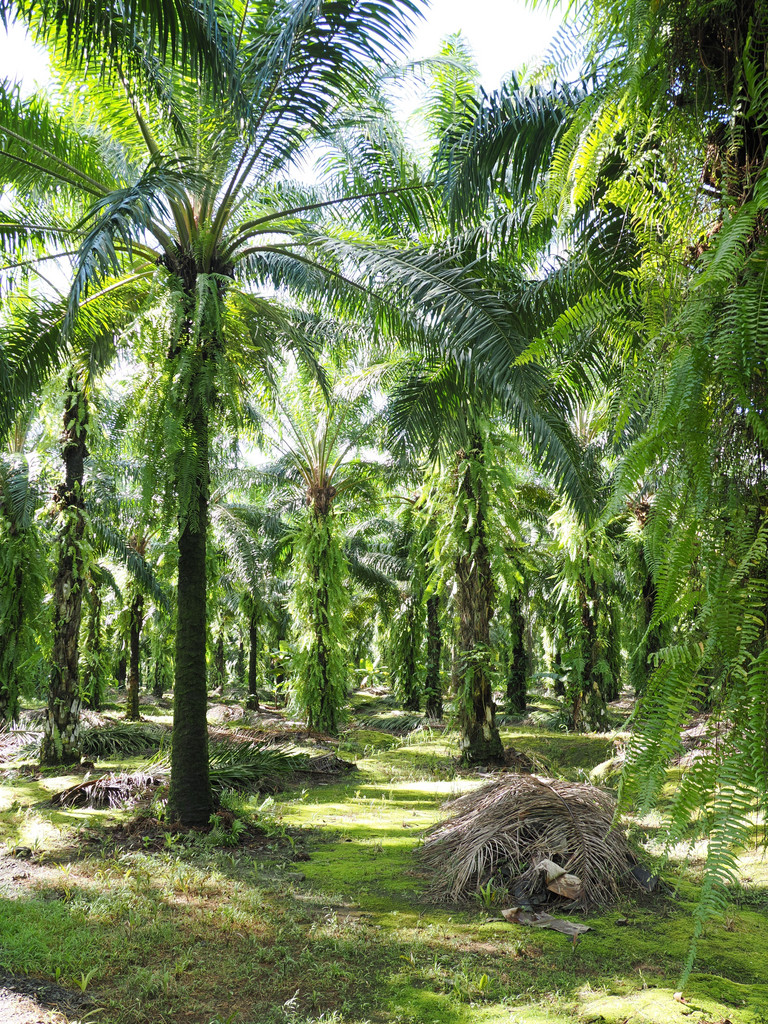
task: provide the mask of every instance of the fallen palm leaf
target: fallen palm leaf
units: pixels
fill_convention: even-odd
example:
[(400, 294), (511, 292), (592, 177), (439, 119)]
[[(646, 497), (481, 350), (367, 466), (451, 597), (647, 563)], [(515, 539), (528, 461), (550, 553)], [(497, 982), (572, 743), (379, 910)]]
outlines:
[(157, 725), (145, 723), (119, 723), (108, 727), (103, 726), (84, 728), (80, 735), (80, 746), (82, 755), (90, 760), (145, 755), (151, 751), (156, 751), (162, 746), (163, 740), (168, 738), (170, 733), (169, 729)]
[(268, 744), (254, 742), (242, 744), (217, 744), (210, 749), (210, 779), (212, 788), (216, 793), (229, 789), (238, 791), (273, 791), (279, 788), (279, 783), (291, 776), (294, 772), (304, 770), (309, 762), (307, 755)]
[(309, 758), (305, 766), (296, 770), (309, 774), (346, 774), (350, 772), (355, 771), (357, 767), (354, 763), (338, 758), (335, 754), (318, 755)]
[(518, 907), (500, 911), (507, 922), (539, 928), (547, 928), (571, 936), (578, 936), (590, 930), (590, 926), (572, 922), (554, 917), (544, 912), (530, 912)]

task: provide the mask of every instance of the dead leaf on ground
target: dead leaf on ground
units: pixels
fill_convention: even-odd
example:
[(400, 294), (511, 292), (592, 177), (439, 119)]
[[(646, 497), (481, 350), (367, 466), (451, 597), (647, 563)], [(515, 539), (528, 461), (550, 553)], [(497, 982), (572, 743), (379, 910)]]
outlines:
[(568, 899), (576, 900), (581, 898), (584, 894), (582, 883), (578, 876), (567, 872), (565, 868), (553, 861), (545, 858), (537, 863), (534, 870), (546, 873), (546, 886), (549, 891)]
[(519, 907), (515, 907), (500, 911), (507, 922), (539, 928), (547, 928), (571, 936), (580, 935), (592, 929), (589, 926), (556, 918), (544, 912), (528, 912)]

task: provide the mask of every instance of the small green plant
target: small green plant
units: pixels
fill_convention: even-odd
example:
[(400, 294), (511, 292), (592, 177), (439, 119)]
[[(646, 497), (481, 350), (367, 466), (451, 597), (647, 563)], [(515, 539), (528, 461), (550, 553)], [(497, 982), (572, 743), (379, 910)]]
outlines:
[(461, 970), (454, 975), (452, 982), (452, 994), (457, 1001), (472, 1003), (478, 1001), (482, 1001), (493, 998), (491, 981), (488, 975), (483, 972), (479, 974), (475, 971)]
[(76, 978), (75, 981), (81, 993), (85, 993), (91, 980), (96, 972), (97, 968), (93, 968), (86, 973), (81, 973), (79, 978)]
[(169, 850), (175, 849), (181, 842), (181, 836), (178, 834), (170, 833), (166, 833), (164, 837), (164, 849)]
[(241, 819), (235, 818), (228, 826), (218, 814), (212, 814), (209, 820), (212, 829), (204, 839), (204, 845), (209, 846), (220, 846), (231, 847), (239, 845), (248, 827), (247, 823)]
[(484, 886), (480, 886), (476, 894), (476, 898), (483, 910), (490, 914), (495, 909), (498, 899), (496, 891), (494, 890), (492, 880), (489, 880)]

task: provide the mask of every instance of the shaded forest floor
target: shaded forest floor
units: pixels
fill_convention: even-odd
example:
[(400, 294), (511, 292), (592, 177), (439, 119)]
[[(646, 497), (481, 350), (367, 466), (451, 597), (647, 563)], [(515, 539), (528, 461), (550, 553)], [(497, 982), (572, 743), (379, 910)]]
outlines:
[[(357, 697), (354, 719), (338, 744), (294, 730), (277, 710), (243, 715), (233, 701), (212, 706), (210, 720), (216, 736), (284, 736), (306, 751), (332, 750), (358, 766), (350, 775), (296, 784), (271, 796), (227, 797), (228, 814), (216, 834), (170, 832), (150, 809), (101, 811), (53, 808), (49, 797), (84, 777), (34, 772), (22, 750), (6, 750), (0, 768), (0, 929), (0, 1021), (12, 1023), (99, 1021), (105, 1024), (364, 1024), (565, 1024), (575, 1021), (614, 1024), (766, 1024), (768, 1020), (768, 869), (758, 850), (743, 853), (743, 878), (724, 916), (708, 924), (684, 997), (675, 997), (680, 970), (687, 952), (702, 862), (695, 857), (670, 867), (665, 894), (626, 901), (583, 919), (593, 928), (575, 947), (565, 935), (507, 924), (491, 899), (459, 906), (433, 903), (414, 853), (424, 829), (440, 818), (442, 801), (481, 785), (488, 777), (457, 770), (455, 736), (435, 729), (396, 735), (413, 724), (376, 698)], [(531, 756), (544, 773), (576, 780), (595, 775), (610, 784), (607, 766), (617, 734), (573, 736), (524, 722), (505, 723), (504, 742)], [(636, 840), (653, 840), (654, 819), (628, 823)], [(169, 724), (170, 707), (143, 705), (145, 719)], [(142, 758), (98, 763), (98, 769), (136, 769)], [(249, 821), (239, 835), (232, 820)]]

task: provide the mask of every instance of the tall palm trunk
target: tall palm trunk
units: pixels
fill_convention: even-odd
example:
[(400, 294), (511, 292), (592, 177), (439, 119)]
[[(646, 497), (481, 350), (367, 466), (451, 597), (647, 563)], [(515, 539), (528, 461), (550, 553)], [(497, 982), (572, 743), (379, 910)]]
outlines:
[(122, 646), (117, 660), (114, 673), (116, 686), (119, 691), (126, 687), (127, 673), (127, 657), (124, 638), (120, 638)]
[(333, 516), (331, 509), (335, 487), (319, 486), (308, 494), (309, 515), (299, 548), (300, 576), (296, 587), (294, 606), (300, 631), (299, 648), (296, 664), (296, 701), (306, 717), (309, 727), (327, 733), (336, 734), (342, 717), (346, 695), (346, 680), (342, 615), (341, 610), (344, 598), (342, 587), (343, 571), (343, 555), (333, 528)]
[(207, 628), (206, 595), (206, 548), (208, 516), (209, 430), (205, 399), (195, 391), (202, 388), (202, 374), (194, 374), (189, 389), (190, 407), (183, 418), (188, 447), (196, 466), (193, 495), (180, 518), (178, 542), (178, 569), (175, 677), (170, 791), (167, 816), (186, 825), (207, 824), (213, 809), (208, 758), (206, 642)]
[[(338, 727), (338, 709), (332, 695), (333, 680), (331, 676), (331, 653), (329, 641), (331, 637), (331, 601), (325, 569), (331, 565), (323, 550), (326, 545), (321, 545), (319, 549), (321, 557), (312, 567), (313, 580), (316, 590), (314, 631), (314, 652), (317, 668), (317, 703), (310, 703), (308, 710), (308, 727), (335, 734)], [(316, 529), (320, 535), (327, 533), (330, 544), (331, 530), (328, 511), (319, 512), (315, 511)]]
[(522, 612), (520, 597), (510, 598), (509, 605), (509, 639), (507, 657), (506, 699), (509, 712), (513, 714), (524, 714), (527, 707), (526, 653), (525, 646), (525, 622)]
[(2, 608), (0, 635), (0, 724), (13, 722), (18, 718), (20, 685), (21, 681), (19, 650), (19, 640), (23, 627), (24, 616), (23, 563), (24, 548), (22, 532), (16, 523), (10, 522), (7, 537), (3, 539), (4, 550), (0, 556), (0, 601)]
[(248, 673), (248, 696), (245, 704), (248, 709), (259, 710), (259, 700), (257, 684), (258, 678), (259, 636), (257, 619), (253, 614), (249, 621), (249, 650)]
[(214, 657), (214, 668), (220, 696), (224, 697), (225, 693), (226, 671), (225, 648), (225, 641), (223, 631), (220, 629), (216, 642)]
[(441, 665), (442, 641), (439, 614), (439, 596), (435, 594), (428, 598), (426, 603), (427, 619), (427, 641), (426, 674), (424, 686), (426, 700), (425, 711), (427, 718), (437, 720), (442, 719), (443, 713), (443, 707), (441, 677)]
[(101, 618), (102, 608), (102, 600), (99, 588), (92, 580), (85, 592), (87, 609), (82, 677), (82, 692), (84, 700), (90, 708), (98, 711), (101, 707), (104, 695), (102, 648), (103, 643)]
[(461, 478), (459, 493), (462, 509), (459, 552), (456, 561), (456, 602), (459, 624), (459, 640), (461, 683), (458, 700), (458, 719), (462, 759), (466, 763), (491, 763), (503, 760), (504, 752), (495, 718), (495, 704), (493, 700), (489, 656), (490, 622), (493, 615), (494, 586), (486, 535), (485, 517), (486, 497), (484, 485), (482, 440), (477, 436), (467, 453), (458, 453)]
[[(132, 595), (129, 612), (129, 655), (127, 689), (127, 707), (126, 716), (129, 720), (138, 721), (140, 717), (139, 699), (140, 681), (140, 649), (141, 633), (144, 621), (144, 606), (143, 595), (135, 588)], [(130, 546), (137, 554), (143, 558), (147, 549), (147, 538), (140, 533), (130, 537)]]
[(235, 677), (238, 690), (240, 693), (247, 679), (246, 673), (245, 650), (244, 641), (241, 634), (237, 633), (237, 651), (235, 671)]
[(422, 629), (421, 616), (422, 595), (412, 585), (410, 592), (403, 597), (400, 609), (392, 625), (392, 638), (390, 656), (392, 665), (390, 671), (394, 689), (406, 711), (420, 712), (422, 691), (419, 667)]
[(140, 719), (139, 697), (140, 683), (140, 642), (143, 623), (143, 597), (140, 593), (136, 593), (131, 600), (130, 611), (129, 646), (129, 658), (127, 688), (127, 708), (126, 717), (130, 720), (136, 721)]
[(598, 665), (604, 658), (601, 641), (598, 631), (598, 619), (600, 607), (600, 595), (594, 582), (582, 580), (579, 586), (579, 595), (582, 632), (582, 654), (584, 665), (582, 681), (577, 685), (572, 696), (572, 724), (575, 731), (585, 727), (598, 728), (604, 724), (606, 713), (605, 696), (602, 689)]
[(58, 489), (55, 498), (61, 522), (57, 543), (59, 554), (53, 597), (53, 638), (52, 671), (40, 758), (43, 765), (69, 764), (80, 760), (80, 720), (81, 700), (79, 680), (79, 638), (84, 580), (83, 544), (85, 531), (83, 492), (84, 462), (87, 455), (86, 439), (88, 424), (87, 400), (74, 373), (69, 373), (66, 387), (61, 450), (65, 468), (65, 479)]

